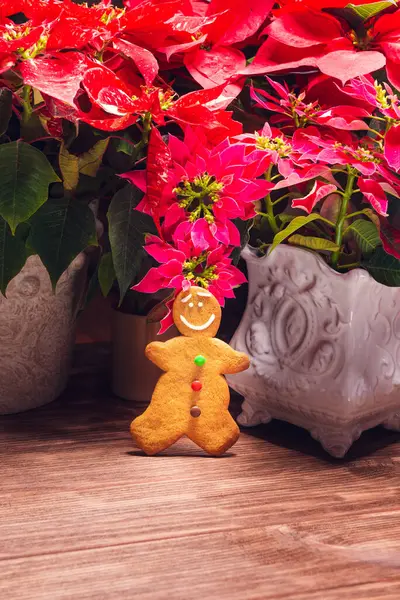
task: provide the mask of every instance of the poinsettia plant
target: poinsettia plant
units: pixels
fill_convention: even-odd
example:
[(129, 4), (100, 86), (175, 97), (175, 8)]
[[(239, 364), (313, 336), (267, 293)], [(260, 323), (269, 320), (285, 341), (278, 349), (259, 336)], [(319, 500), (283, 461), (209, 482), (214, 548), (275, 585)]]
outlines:
[(209, 288), (222, 304), (246, 278), (236, 264), (241, 246), (249, 240), (264, 254), (283, 242), (314, 250), (339, 273), (358, 267), (367, 269), (380, 282), (400, 286), (400, 235), (397, 228), (400, 158), (400, 119), (399, 86), (400, 11), (395, 0), (375, 2), (332, 0), (165, 0), (126, 0), (117, 6), (108, 0), (90, 6), (66, 0), (16, 0), (11, 9), (8, 0), (0, 0), (0, 178), (0, 224), (10, 249), (19, 247), (3, 260), (2, 291), (30, 251), (40, 254), (54, 281), (79, 251), (97, 242), (89, 199), (98, 198), (107, 211), (107, 238), (102, 240), (98, 277), (104, 294), (118, 281), (120, 301), (132, 295), (164, 293), (163, 331), (171, 324), (170, 304), (178, 290), (194, 284)]
[[(244, 48), (248, 65), (230, 76), (226, 86), (243, 85), (232, 106), (244, 129), (241, 133), (230, 131), (215, 139), (201, 125), (185, 124), (179, 136), (170, 133), (164, 140), (156, 128), (150, 135), (146, 169), (133, 171), (124, 175), (146, 195), (137, 208), (153, 216), (159, 234), (146, 237), (146, 251), (161, 265), (150, 270), (135, 289), (151, 293), (161, 288), (177, 290), (192, 283), (208, 287), (222, 303), (245, 278), (231, 261), (235, 250), (247, 238), (240, 235), (244, 222), (248, 224), (250, 242), (258, 247), (261, 253), (270, 252), (282, 241), (318, 252), (325, 261), (341, 273), (359, 267), (366, 268), (377, 280), (390, 285), (400, 285), (399, 240), (396, 224), (399, 187), (400, 106), (395, 87), (395, 69), (385, 68), (387, 60), (382, 51), (382, 24), (400, 15), (395, 2), (349, 4), (335, 1), (318, 7), (307, 1), (292, 2), (288, 1), (274, 6), (253, 40)], [(274, 59), (265, 50), (274, 47)], [(164, 327), (171, 323), (169, 313), (164, 321)], [(223, 257), (222, 269), (214, 260)]]

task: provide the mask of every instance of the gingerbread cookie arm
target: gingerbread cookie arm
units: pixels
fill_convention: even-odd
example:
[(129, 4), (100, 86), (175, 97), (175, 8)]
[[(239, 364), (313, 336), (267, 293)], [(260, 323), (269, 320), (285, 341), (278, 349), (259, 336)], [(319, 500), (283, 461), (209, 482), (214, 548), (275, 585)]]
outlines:
[(234, 357), (228, 361), (227, 360), (226, 366), (224, 369), (224, 374), (234, 374), (248, 369), (250, 365), (250, 361), (248, 356), (244, 353), (234, 351)]
[(145, 352), (146, 357), (164, 371), (167, 371), (169, 367), (168, 362), (168, 352), (166, 347), (166, 343), (160, 342), (152, 342), (147, 345)]
[(218, 344), (218, 346), (223, 345), (223, 349), (221, 346), (221, 355), (223, 356), (222, 367), (222, 374), (234, 374), (248, 369), (250, 365), (250, 361), (248, 357), (245, 353), (235, 351), (231, 347), (220, 340), (215, 340)]

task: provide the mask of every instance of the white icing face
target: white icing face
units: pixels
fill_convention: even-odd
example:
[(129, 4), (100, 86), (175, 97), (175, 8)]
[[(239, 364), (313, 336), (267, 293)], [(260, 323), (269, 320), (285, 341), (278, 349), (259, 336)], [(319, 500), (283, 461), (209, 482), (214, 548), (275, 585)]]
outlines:
[(221, 309), (215, 297), (205, 289), (194, 286), (188, 291), (182, 292), (178, 295), (174, 303), (173, 314), (175, 324), (180, 332), (184, 335), (192, 337), (196, 335), (202, 335), (212, 337), (216, 334), (219, 326), (221, 315)]
[(191, 323), (186, 319), (184, 315), (180, 315), (181, 322), (185, 325), (190, 329), (194, 331), (202, 331), (206, 329), (214, 322), (215, 318), (215, 314), (212, 314), (208, 320), (203, 324), (202, 325), (198, 325)]

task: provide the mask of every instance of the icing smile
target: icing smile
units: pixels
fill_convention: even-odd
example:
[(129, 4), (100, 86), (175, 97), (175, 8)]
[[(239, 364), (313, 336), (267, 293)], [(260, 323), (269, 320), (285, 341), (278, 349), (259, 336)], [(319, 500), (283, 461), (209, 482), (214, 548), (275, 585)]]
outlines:
[(200, 331), (202, 331), (206, 329), (214, 322), (215, 318), (215, 314), (212, 314), (210, 317), (204, 324), (200, 325), (191, 324), (183, 315), (180, 315), (180, 318), (183, 324), (187, 326), (189, 328), (193, 330)]

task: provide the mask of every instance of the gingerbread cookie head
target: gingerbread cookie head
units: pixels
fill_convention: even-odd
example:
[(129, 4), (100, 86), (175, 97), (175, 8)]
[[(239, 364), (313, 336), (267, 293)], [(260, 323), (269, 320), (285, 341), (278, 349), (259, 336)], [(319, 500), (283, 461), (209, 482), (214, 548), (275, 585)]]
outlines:
[(190, 290), (181, 291), (176, 298), (173, 305), (173, 319), (177, 328), (182, 335), (189, 337), (214, 337), (219, 329), (221, 318), (221, 308), (216, 298), (210, 292), (203, 288), (195, 286), (191, 286)]

